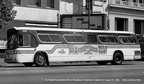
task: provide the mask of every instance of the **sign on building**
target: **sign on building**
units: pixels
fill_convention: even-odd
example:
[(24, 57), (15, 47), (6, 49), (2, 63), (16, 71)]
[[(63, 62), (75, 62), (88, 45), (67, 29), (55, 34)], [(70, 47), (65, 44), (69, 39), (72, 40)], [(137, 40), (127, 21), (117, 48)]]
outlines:
[[(88, 29), (88, 22), (89, 24), (88, 19), (88, 15), (86, 14), (81, 15), (77, 14), (78, 15), (61, 15), (61, 28), (65, 28), (76, 29)], [(105, 29), (105, 23), (106, 23), (105, 19), (105, 15), (103, 14), (92, 14), (90, 17), (90, 29), (94, 29), (101, 30)]]

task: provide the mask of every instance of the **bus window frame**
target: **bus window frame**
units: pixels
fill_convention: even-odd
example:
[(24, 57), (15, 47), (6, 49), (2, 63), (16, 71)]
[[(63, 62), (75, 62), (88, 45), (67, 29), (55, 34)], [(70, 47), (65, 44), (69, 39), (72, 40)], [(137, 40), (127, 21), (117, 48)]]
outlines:
[[(128, 37), (131, 37), (135, 39), (133, 36), (118, 36), (119, 41), (123, 44), (137, 44), (137, 42), (133, 43), (129, 42)], [(120, 40), (120, 37), (126, 37), (129, 43), (124, 43), (124, 42)]]
[[(84, 35), (78, 34), (74, 34), (74, 37), (77, 43), (86, 43), (86, 41), (83, 36)], [(77, 41), (75, 37), (77, 36), (81, 36), (83, 38), (84, 42), (77, 42)]]
[[(114, 38), (115, 42), (108, 42), (114, 44), (118, 44), (118, 42), (117, 38), (113, 35), (109, 35), (107, 36), (110, 37)], [(108, 39), (109, 39), (109, 38), (108, 38)]]
[[(21, 46), (19, 45), (20, 41), (19, 43), (20, 36), (19, 38), (20, 35), (18, 35), (18, 43), (19, 41), (18, 45), (20, 47), (32, 47), (31, 40), (32, 42), (31, 38), (32, 40), (32, 35), (30, 34), (25, 33), (21, 34), (22, 36), (22, 44), (23, 46)], [(30, 42), (30, 46), (24, 46), (23, 43), (24, 45), (24, 37), (23, 36), (25, 35), (29, 35), (30, 37), (30, 41), (28, 39), (28, 44)]]
[[(67, 44), (68, 43), (82, 43), (80, 44), (85, 43), (86, 43), (86, 41), (83, 36), (84, 35), (78, 34), (64, 34), (63, 37)], [(68, 42), (65, 37), (66, 36), (73, 36), (75, 40), (75, 42)], [(82, 36), (82, 38), (83, 38), (85, 42), (77, 42), (77, 41), (75, 37), (76, 36)]]
[[(118, 44), (118, 40), (116, 40), (116, 37), (113, 35), (98, 35), (98, 40), (99, 38), (100, 43), (105, 44)], [(100, 36), (104, 36), (107, 37), (108, 41), (109, 42), (102, 42), (100, 38)], [(114, 37), (115, 39), (115, 42), (110, 42), (108, 37)]]
[[(62, 43), (62, 39), (60, 38), (59, 34), (48, 34), (48, 37), (49, 36), (52, 43)], [(49, 35), (57, 35), (59, 37), (60, 41), (61, 42), (53, 42), (50, 36)]]
[[(45, 34), (39, 33), (38, 32), (37, 37), (41, 43), (62, 43), (62, 41), (62, 40), (59, 35), (60, 34)], [(51, 42), (47, 42), (41, 41), (41, 40), (38, 35), (47, 35), (49, 38)], [(61, 42), (53, 42), (49, 35), (57, 35), (60, 39), (61, 41)]]

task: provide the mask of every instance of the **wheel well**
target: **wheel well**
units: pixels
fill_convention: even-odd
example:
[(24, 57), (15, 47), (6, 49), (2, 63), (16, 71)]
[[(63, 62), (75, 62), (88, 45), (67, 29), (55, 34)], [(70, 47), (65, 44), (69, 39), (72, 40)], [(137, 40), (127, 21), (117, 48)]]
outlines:
[(45, 61), (49, 62), (47, 53), (43, 51), (38, 51), (38, 53), (37, 51), (35, 55), (39, 54), (43, 54), (46, 58), (47, 60)]
[(118, 50), (114, 52), (113, 57), (115, 54), (116, 53), (121, 53), (123, 57), (123, 61), (124, 60), (124, 56), (122, 51)]

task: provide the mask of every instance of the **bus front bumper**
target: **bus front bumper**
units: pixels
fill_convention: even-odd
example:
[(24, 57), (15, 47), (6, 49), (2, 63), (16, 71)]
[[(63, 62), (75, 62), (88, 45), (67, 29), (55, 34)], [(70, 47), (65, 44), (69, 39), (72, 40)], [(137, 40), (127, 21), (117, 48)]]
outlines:
[(17, 62), (11, 59), (4, 59), (4, 62), (7, 63), (17, 63)]

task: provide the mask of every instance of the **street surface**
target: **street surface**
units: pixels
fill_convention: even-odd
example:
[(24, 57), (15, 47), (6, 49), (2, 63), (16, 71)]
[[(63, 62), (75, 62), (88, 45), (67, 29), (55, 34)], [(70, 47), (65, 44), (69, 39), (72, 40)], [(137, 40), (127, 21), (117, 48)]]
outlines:
[(26, 67), (21, 64), (7, 64), (5, 63), (1, 64), (0, 69), (0, 84), (144, 84), (144, 62), (140, 61), (127, 61), (129, 62), (124, 62), (123, 65), (109, 65), (111, 64), (105, 65), (98, 65), (95, 63), (94, 62), (90, 63), (70, 63), (66, 64), (62, 63), (50, 63), (52, 64), (48, 67), (34, 67), (36, 66), (30, 67)]

